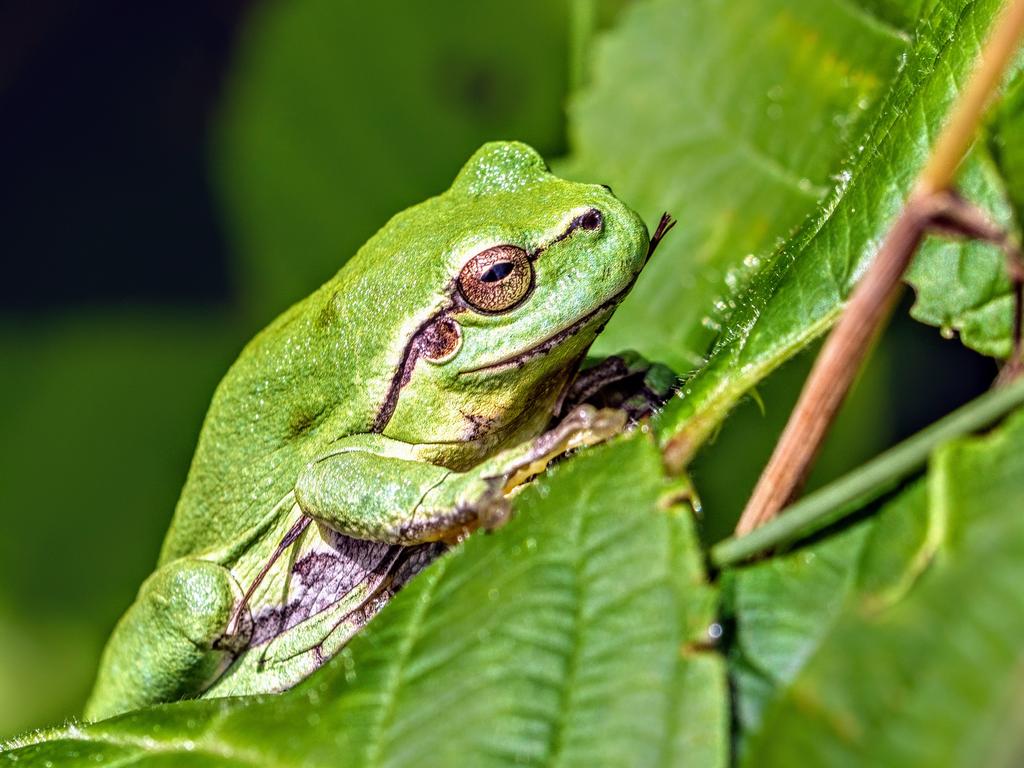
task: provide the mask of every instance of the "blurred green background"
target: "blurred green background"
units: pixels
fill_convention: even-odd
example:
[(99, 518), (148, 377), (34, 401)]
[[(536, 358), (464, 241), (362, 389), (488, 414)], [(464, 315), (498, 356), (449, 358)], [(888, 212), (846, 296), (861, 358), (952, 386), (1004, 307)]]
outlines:
[[(211, 391), (244, 342), (276, 314), (331, 275), (393, 212), (445, 188), (471, 151), (486, 139), (521, 138), (552, 159), (566, 154), (565, 102), (572, 88), (587, 78), (588, 29), (611, 23), (623, 2), (529, 0), (516, 5), (474, 2), (349, 4), (321, 0), (185, 3), (166, 8), (113, 0), (88, 5), (62, 0), (0, 9), (0, 123), (3, 176), (0, 239), (6, 270), (0, 319), (0, 500), (0, 737), (77, 714), (88, 691), (102, 643), (156, 559)], [(848, 405), (813, 480), (820, 484), (985, 389), (993, 371), (991, 363), (906, 318), (905, 305)], [(810, 361), (806, 354), (782, 369), (762, 387), (763, 413), (753, 399), (743, 404), (692, 468), (704, 501), (704, 535), (711, 541), (726, 534), (768, 453)], [(959, 372), (936, 382), (934, 370)]]

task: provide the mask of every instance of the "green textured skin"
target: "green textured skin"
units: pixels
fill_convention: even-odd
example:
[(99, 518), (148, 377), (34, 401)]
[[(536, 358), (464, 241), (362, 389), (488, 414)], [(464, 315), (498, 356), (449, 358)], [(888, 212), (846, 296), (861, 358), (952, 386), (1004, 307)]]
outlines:
[[(287, 530), (305, 514), (317, 520), (249, 601), (250, 614), (287, 594), (289, 567), (306, 553), (319, 551), (334, 531), (363, 540), (407, 545), (442, 539), (473, 525), (476, 501), (494, 490), (492, 482), (542, 433), (592, 341), (645, 264), (649, 234), (639, 217), (602, 186), (563, 181), (550, 174), (540, 156), (524, 144), (487, 143), (470, 159), (448, 191), (395, 215), (331, 280), (276, 319), (247, 345), (216, 391), (156, 570), (119, 624), (107, 647), (86, 716), (94, 720), (145, 704), (197, 695), (208, 688), (233, 658), (226, 624), (244, 589), (267, 562)], [(458, 295), (455, 282), (464, 264), (475, 254), (499, 244), (515, 244), (531, 254), (535, 279), (530, 295), (511, 310), (490, 315), (472, 309)], [(265, 650), (260, 665), (243, 656), (210, 692), (215, 695), (283, 689), (316, 667), (310, 657), (260, 678), (270, 652)], [(411, 354), (419, 330), (442, 314), (458, 325), (460, 339), (454, 354), (439, 362)], [(325, 617), (291, 628), (275, 647), (317, 647), (318, 657), (341, 641), (324, 644)], [(604, 216), (600, 229), (570, 228), (570, 223), (594, 207)], [(507, 365), (474, 371), (546, 343), (530, 355)]]
[[(142, 586), (139, 598), (121, 621), (149, 630), (125, 634), (118, 654), (106, 660), (108, 677), (117, 684), (96, 687), (90, 702), (90, 710), (101, 712), (134, 709), (157, 700), (170, 701), (190, 695), (208, 685), (223, 671), (230, 659), (226, 652), (208, 650), (228, 621), (231, 607), (239, 595), (234, 593), (228, 571), (214, 563), (183, 558), (154, 573)], [(161, 643), (152, 643), (154, 637), (160, 637)], [(208, 606), (216, 606), (212, 613)]]

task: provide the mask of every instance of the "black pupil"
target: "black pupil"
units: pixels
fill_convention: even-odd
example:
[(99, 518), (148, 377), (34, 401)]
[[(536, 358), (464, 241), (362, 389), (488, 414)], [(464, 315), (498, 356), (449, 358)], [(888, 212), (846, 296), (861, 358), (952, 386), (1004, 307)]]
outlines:
[(580, 224), (584, 229), (591, 230), (595, 230), (601, 227), (602, 223), (602, 214), (596, 209), (590, 209), (579, 220)]
[(489, 268), (480, 278), (481, 282), (490, 283), (497, 282), (505, 277), (513, 271), (513, 263), (505, 261), (496, 263)]

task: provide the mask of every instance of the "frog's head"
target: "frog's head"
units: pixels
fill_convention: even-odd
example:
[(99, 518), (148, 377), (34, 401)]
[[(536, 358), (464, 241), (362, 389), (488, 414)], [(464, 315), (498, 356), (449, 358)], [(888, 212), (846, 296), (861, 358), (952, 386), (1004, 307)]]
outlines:
[(422, 285), (432, 298), (403, 333), (401, 359), (374, 428), (392, 437), (414, 443), (509, 442), (529, 422), (534, 426), (550, 416), (551, 409), (593, 340), (633, 284), (648, 256), (649, 236), (643, 221), (604, 185), (570, 182), (551, 175), (541, 157), (525, 144), (500, 142), (485, 145), (469, 160), (448, 192), (397, 216), (382, 234), (401, 242), (404, 280)]

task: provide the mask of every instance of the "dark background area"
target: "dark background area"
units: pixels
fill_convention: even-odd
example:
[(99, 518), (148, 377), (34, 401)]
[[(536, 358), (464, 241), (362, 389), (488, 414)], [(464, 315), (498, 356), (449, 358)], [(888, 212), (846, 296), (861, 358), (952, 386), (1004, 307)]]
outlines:
[[(183, 344), (170, 326), (191, 325), (186, 316), (224, 315), (232, 300), (226, 238), (208, 173), (209, 130), (246, 2), (142, 3), (65, 1), (5, 4), (0, 10), (0, 237), (6, 279), (0, 282), (0, 359), (3, 424), (0, 445), (3, 532), (0, 541), (0, 737), (74, 714), (82, 704), (104, 636), (152, 563), (185, 467), (214, 371), (232, 354), (225, 333), (206, 345)], [(174, 429), (193, 433), (176, 441), (160, 435)], [(188, 378), (198, 376), (204, 383), (189, 388)], [(168, 387), (171, 375), (185, 382)]]
[(0, 165), (4, 168), (0, 202), (5, 260), (14, 270), (2, 284), (4, 311), (30, 315), (76, 307), (131, 303), (192, 304), (225, 302), (229, 297), (227, 247), (207, 171), (208, 120), (217, 102), (239, 24), (249, 2), (137, 3), (113, 0), (89, 3), (66, 0), (35, 3), (13, 3), (0, 13), (0, 131)]
[[(398, 2), (376, 12), (338, 9), (337, 43), (366, 65), (332, 73), (342, 105), (337, 157), (323, 159), (334, 174), (337, 216), (308, 226), (339, 245), (333, 269), (316, 259), (303, 263), (304, 243), (286, 255), (260, 235), (239, 235), (238, 197), (272, 188), (274, 180), (246, 177), (244, 121), (261, 114), (247, 74), (263, 66), (261, 36), (284, 6), (278, 0), (159, 4), (63, 1), (0, 6), (0, 245), (5, 269), (0, 306), (0, 492), (3, 526), (0, 538), (0, 737), (75, 714), (84, 699), (106, 634), (154, 563), (212, 389), (245, 340), (291, 301), (326, 278), (390, 213), (445, 187), (463, 159), (484, 139), (521, 137), (551, 157), (565, 152), (563, 103), (568, 89), (568, 15), (562, 4), (528, 3), (521, 21), (469, 3), (433, 14)], [(819, 483), (942, 415), (987, 387), (994, 365), (907, 318), (907, 300), (856, 391), (814, 480)], [(746, 401), (693, 469), (704, 498), (708, 538), (725, 535), (774, 440), (811, 358), (805, 354), (764, 384), (765, 415)], [(511, 39), (529, 39), (528, 56), (509, 55), (470, 30), (500, 29)], [(297, 278), (276, 294), (274, 274), (283, 262)], [(367, 58), (363, 51), (387, 51), (388, 61)], [(863, 424), (886, 426), (865, 435)]]

